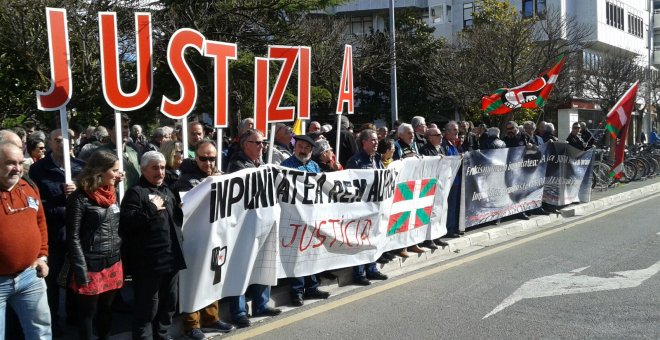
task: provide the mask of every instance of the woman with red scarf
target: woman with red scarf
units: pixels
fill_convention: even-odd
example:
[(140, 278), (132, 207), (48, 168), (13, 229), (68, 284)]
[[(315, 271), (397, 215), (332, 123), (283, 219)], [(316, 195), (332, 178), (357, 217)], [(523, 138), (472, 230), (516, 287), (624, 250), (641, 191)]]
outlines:
[(123, 178), (117, 158), (114, 154), (104, 151), (99, 151), (92, 154), (78, 178), (77, 189), (67, 198), (66, 213), (67, 243), (68, 254), (71, 266), (69, 287), (76, 295), (79, 335), (80, 339), (92, 339), (94, 318), (96, 317), (97, 330), (99, 339), (109, 339), (112, 313), (111, 306), (115, 294), (123, 285), (123, 271), (120, 255), (121, 240), (118, 232), (119, 226), (119, 207), (116, 197), (115, 185)]

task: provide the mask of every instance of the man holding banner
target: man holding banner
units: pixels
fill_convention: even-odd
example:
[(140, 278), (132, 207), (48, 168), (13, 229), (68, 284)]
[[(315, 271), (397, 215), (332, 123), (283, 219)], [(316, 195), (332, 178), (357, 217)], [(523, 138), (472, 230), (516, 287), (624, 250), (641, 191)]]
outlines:
[[(240, 149), (229, 162), (226, 173), (230, 173), (250, 168), (257, 168), (261, 163), (262, 152), (266, 142), (263, 140), (263, 136), (260, 131), (253, 129), (249, 129), (241, 134), (238, 143)], [(253, 284), (248, 287), (248, 293), (253, 303), (253, 316), (275, 316), (280, 314), (282, 310), (268, 306), (270, 298), (270, 286), (258, 284)], [(251, 323), (247, 316), (246, 301), (244, 294), (239, 296), (233, 296), (228, 298), (230, 306), (230, 312), (233, 323), (240, 328), (249, 327)], [(242, 225), (241, 228), (252, 228), (255, 226), (250, 226)]]
[[(296, 143), (294, 149), (294, 155), (282, 162), (281, 166), (292, 168), (306, 172), (317, 173), (321, 172), (318, 164), (311, 159), (313, 148), (318, 146), (313, 139), (305, 134), (300, 136), (294, 136)], [(304, 303), (304, 298), (319, 299), (329, 299), (330, 293), (318, 289), (319, 283), (315, 275), (310, 275), (306, 277), (295, 277), (291, 286), (291, 302), (293, 306), (302, 306)]]
[[(378, 140), (376, 131), (368, 129), (359, 132), (358, 141), (361, 146), (362, 150), (347, 161), (346, 169), (382, 169), (384, 168), (380, 155), (376, 152), (378, 145)], [(370, 280), (386, 280), (388, 276), (378, 271), (376, 261), (365, 265), (358, 265), (353, 268), (353, 283), (366, 286), (371, 284)], [(365, 272), (366, 265), (366, 274)]]

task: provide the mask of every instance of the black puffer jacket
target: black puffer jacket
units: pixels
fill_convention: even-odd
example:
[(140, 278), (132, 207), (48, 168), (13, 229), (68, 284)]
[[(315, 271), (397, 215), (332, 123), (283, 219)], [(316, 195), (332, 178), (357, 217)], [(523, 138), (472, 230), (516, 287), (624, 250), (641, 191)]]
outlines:
[(189, 159), (184, 159), (182, 163), (179, 168), (181, 174), (180, 175), (177, 181), (172, 188), (173, 190), (179, 192), (184, 191), (188, 191), (203, 181), (208, 175), (200, 170), (196, 163), (194, 158), (187, 158)]
[(239, 152), (235, 154), (230, 161), (227, 167), (227, 173), (231, 173), (245, 169), (250, 168), (257, 168), (254, 162), (248, 159), (247, 155), (243, 151), (239, 151)]
[[(140, 177), (139, 183), (128, 190), (121, 204), (121, 211), (120, 230), (126, 245), (126, 266), (129, 272), (144, 274), (163, 274), (175, 272), (186, 268), (182, 250), (183, 237), (181, 231), (183, 216), (180, 206), (180, 197), (174, 193), (165, 185), (155, 186), (149, 183), (144, 177)], [(165, 209), (158, 212), (156, 206), (150, 201), (157, 195), (163, 198)]]
[(88, 197), (84, 191), (79, 188), (68, 197), (66, 207), (66, 217), (67, 245), (72, 271), (77, 283), (83, 285), (88, 283), (87, 272), (98, 272), (109, 267), (120, 260), (120, 250), (122, 242), (118, 232), (120, 219), (119, 208), (116, 203), (107, 208), (102, 207)]

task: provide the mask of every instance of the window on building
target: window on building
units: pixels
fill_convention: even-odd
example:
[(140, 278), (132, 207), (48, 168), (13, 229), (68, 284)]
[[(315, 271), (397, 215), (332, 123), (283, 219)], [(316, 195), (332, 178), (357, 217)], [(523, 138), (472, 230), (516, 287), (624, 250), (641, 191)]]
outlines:
[(615, 4), (613, 2), (607, 1), (606, 4), (606, 23), (609, 25), (622, 30), (624, 29), (624, 11), (622, 7)]
[(450, 23), (452, 22), (451, 15), (451, 5), (444, 4), (440, 4), (431, 8), (431, 16), (433, 24), (439, 24)]
[(475, 3), (472, 2), (468, 3), (464, 3), (463, 6), (463, 27), (469, 27), (473, 25), (473, 17), (472, 15), (474, 11), (474, 4)]
[(522, 0), (522, 11), (523, 17), (527, 18), (535, 16), (541, 17), (541, 18), (545, 17), (546, 11), (546, 0)]
[(643, 19), (638, 16), (629, 13), (628, 16), (628, 32), (640, 38), (643, 38)]
[(350, 30), (349, 34), (362, 35), (369, 34), (373, 27), (373, 18), (370, 16), (366, 17), (351, 17), (349, 26)]

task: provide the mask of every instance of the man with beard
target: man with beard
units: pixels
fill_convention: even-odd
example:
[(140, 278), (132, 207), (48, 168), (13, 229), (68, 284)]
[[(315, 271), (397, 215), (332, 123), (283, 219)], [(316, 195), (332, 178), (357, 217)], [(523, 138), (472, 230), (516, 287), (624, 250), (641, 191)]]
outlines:
[(522, 146), (526, 146), (529, 142), (527, 135), (521, 133), (517, 123), (513, 121), (506, 122), (506, 131), (505, 136), (501, 138), (505, 144), (507, 148)]
[[(294, 136), (296, 142), (293, 155), (281, 163), (281, 166), (292, 168), (305, 172), (316, 173), (321, 172), (319, 165), (315, 161), (311, 160), (313, 148), (318, 146), (312, 138), (306, 135)], [(293, 282), (291, 286), (291, 304), (294, 306), (302, 306), (304, 303), (304, 298), (311, 299), (327, 299), (331, 294), (318, 289), (319, 283), (315, 275), (311, 275), (306, 277), (299, 277), (293, 278)]]

